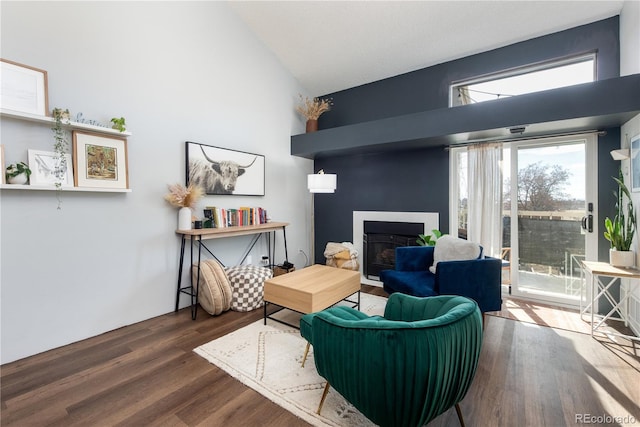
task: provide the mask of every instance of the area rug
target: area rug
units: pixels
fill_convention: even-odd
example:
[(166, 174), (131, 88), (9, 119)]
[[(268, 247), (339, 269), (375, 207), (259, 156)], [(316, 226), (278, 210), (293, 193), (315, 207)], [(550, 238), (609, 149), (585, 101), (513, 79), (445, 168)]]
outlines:
[[(332, 388), (328, 394), (320, 415), (316, 413), (326, 381), (317, 374), (312, 348), (303, 369), (301, 364), (307, 342), (300, 334), (299, 330), (268, 319), (266, 327), (260, 320), (243, 328), (194, 349), (196, 353), (272, 401), (311, 424), (317, 426), (373, 426), (373, 424)], [(383, 315), (387, 299), (382, 297), (361, 293), (361, 311), (371, 315)], [(289, 323), (296, 324), (301, 316), (288, 310), (284, 310), (277, 314)]]

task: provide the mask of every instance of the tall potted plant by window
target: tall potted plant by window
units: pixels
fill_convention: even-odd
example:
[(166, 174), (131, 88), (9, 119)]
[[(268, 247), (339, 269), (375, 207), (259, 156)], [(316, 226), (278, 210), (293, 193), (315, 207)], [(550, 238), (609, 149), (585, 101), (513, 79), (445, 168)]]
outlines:
[(631, 249), (632, 241), (637, 228), (637, 219), (629, 191), (623, 180), (622, 170), (620, 168), (618, 178), (613, 178), (618, 185), (618, 191), (613, 193), (616, 197), (616, 214), (613, 220), (608, 217), (605, 218), (605, 228), (604, 237), (611, 243), (610, 252), (610, 264), (619, 267), (633, 267), (635, 263), (635, 254)]

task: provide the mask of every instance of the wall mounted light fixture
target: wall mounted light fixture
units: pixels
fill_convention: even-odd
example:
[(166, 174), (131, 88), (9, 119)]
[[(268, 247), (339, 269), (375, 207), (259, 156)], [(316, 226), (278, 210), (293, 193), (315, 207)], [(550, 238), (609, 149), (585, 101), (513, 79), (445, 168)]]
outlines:
[(311, 193), (334, 193), (337, 186), (337, 174), (325, 174), (323, 170), (321, 170), (316, 174), (309, 174), (307, 180), (308, 188)]
[(613, 159), (617, 161), (626, 160), (630, 158), (630, 149), (626, 148), (627, 149), (622, 149), (612, 150), (610, 153)]

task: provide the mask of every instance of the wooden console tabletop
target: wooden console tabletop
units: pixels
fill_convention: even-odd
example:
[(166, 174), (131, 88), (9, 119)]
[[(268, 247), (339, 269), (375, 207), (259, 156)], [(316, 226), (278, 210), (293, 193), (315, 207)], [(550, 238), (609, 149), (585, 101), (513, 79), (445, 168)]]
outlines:
[(217, 228), (209, 228), (185, 230), (176, 230), (176, 233), (184, 236), (197, 236), (203, 239), (223, 238), (236, 236), (247, 235), (279, 230), (289, 225), (289, 223), (283, 222), (269, 222), (264, 224), (243, 226), (236, 226)]

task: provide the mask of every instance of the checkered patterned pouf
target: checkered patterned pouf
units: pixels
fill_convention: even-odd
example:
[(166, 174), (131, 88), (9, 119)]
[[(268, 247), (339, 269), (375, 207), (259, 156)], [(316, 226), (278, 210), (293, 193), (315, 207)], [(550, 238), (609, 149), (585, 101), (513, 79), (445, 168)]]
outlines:
[(267, 268), (250, 265), (243, 265), (226, 268), (226, 272), (232, 289), (231, 309), (240, 312), (247, 312), (258, 308), (263, 305), (264, 286), (264, 281), (272, 277), (272, 271)]

